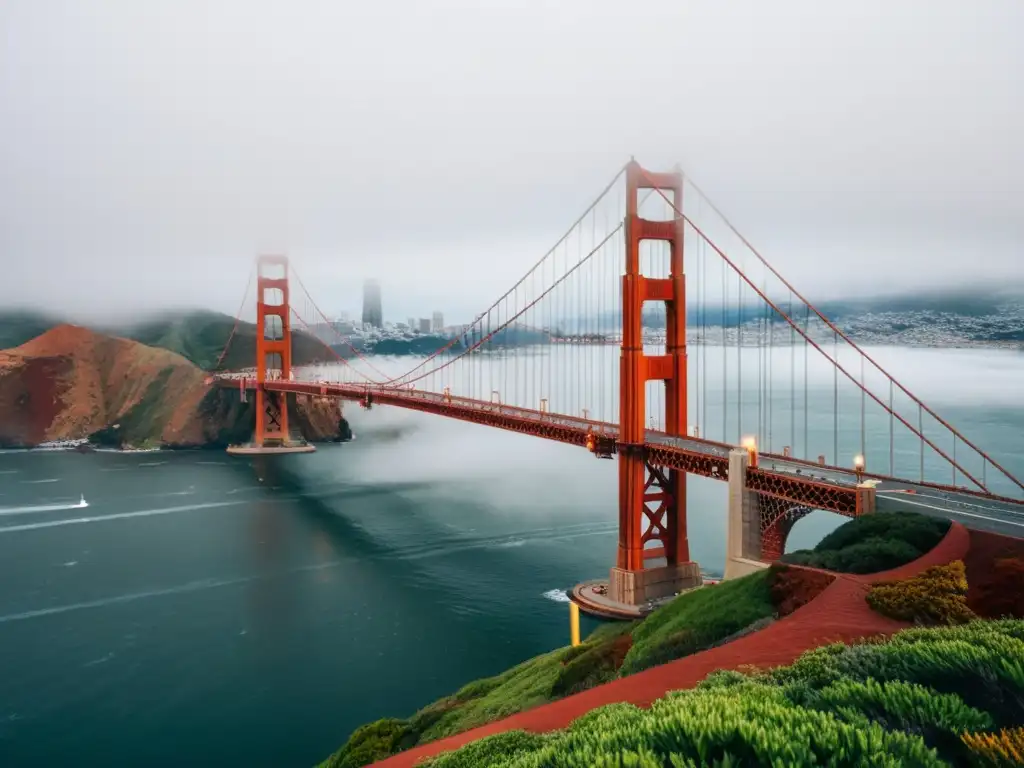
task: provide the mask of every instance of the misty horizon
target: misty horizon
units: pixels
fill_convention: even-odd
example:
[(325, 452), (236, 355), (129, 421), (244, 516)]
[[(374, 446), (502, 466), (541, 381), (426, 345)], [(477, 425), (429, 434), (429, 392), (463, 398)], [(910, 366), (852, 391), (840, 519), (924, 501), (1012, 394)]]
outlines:
[[(234, 315), (254, 256), (267, 252), (287, 253), (325, 312), (359, 311), (363, 280), (381, 280), (385, 314), (472, 319), (544, 253), (630, 155), (654, 171), (681, 164), (779, 271), (812, 301), (978, 285), (1024, 284), (1024, 111), (1020, 107), (1024, 7), (1012, 0), (831, 3), (791, 0), (766, 6), (747, 0), (725, 7), (652, 0), (630, 10), (609, 1), (485, 9), (453, 0), (356, 7), (311, 0), (298, 9), (271, 1), (111, 2), (96, 6), (42, 1), (4, 4), (0, 20), (8, 35), (0, 54), (0, 103), (6, 139), (0, 144), (0, 247), (5, 267), (0, 306), (39, 308), (83, 319), (130, 318), (194, 306)], [(623, 40), (645, 40), (634, 56), (624, 54)]]

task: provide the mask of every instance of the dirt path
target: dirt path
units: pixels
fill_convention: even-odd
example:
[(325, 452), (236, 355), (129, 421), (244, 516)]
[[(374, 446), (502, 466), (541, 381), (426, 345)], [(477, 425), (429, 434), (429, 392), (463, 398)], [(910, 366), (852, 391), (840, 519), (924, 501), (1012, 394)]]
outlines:
[(611, 703), (628, 702), (646, 707), (670, 691), (692, 688), (713, 671), (751, 665), (766, 668), (789, 664), (806, 650), (833, 642), (848, 642), (870, 636), (891, 634), (910, 625), (878, 615), (867, 606), (864, 597), (871, 583), (914, 576), (929, 567), (965, 558), (970, 545), (969, 531), (954, 522), (948, 533), (934, 549), (917, 560), (894, 570), (865, 576), (841, 574), (814, 600), (760, 631), (719, 647), (698, 653), (456, 735), (414, 748), (374, 764), (385, 768), (407, 768), (426, 758), (493, 734), (519, 729), (535, 732), (543, 732), (563, 728), (590, 710)]

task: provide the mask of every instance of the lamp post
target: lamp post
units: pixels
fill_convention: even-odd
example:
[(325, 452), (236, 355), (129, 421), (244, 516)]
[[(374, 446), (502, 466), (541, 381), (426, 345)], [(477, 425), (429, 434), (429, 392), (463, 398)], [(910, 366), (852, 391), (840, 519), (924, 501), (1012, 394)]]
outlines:
[(749, 460), (749, 466), (753, 468), (757, 467), (758, 459), (758, 454), (756, 440), (753, 436), (749, 436), (742, 439), (741, 446), (748, 452)]
[(863, 476), (865, 465), (865, 460), (863, 455), (858, 454), (858, 455), (854, 457), (854, 467), (858, 484), (863, 483)]

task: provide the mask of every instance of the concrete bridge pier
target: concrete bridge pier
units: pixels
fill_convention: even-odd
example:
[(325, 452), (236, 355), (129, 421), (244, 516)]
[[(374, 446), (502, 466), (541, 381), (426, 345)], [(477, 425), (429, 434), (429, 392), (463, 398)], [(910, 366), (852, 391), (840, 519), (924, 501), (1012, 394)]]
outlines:
[(724, 578), (731, 579), (740, 577), (768, 567), (761, 559), (760, 511), (758, 494), (746, 489), (746, 472), (750, 465), (750, 454), (744, 447), (729, 451), (729, 468), (726, 563)]

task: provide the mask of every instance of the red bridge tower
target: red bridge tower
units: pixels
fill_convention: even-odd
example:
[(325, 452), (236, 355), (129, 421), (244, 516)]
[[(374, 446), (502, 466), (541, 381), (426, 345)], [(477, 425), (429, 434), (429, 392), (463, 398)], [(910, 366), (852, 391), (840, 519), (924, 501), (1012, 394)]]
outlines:
[(289, 443), (288, 411), (285, 394), (267, 391), (264, 385), (269, 380), (290, 380), (292, 361), (288, 269), (288, 261), (286, 256), (260, 256), (257, 263), (256, 422), (253, 444), (259, 448), (284, 446)]
[[(700, 584), (699, 567), (689, 559), (686, 513), (686, 472), (665, 470), (648, 462), (645, 449), (645, 389), (648, 380), (663, 380), (666, 394), (666, 430), (669, 435), (687, 436), (687, 371), (685, 282), (683, 256), (685, 220), (677, 213), (668, 221), (645, 220), (638, 215), (638, 192), (643, 189), (657, 189), (673, 194), (675, 207), (682, 210), (682, 173), (653, 173), (645, 171), (635, 161), (626, 166), (627, 202), (625, 226), (626, 260), (623, 282), (623, 323), (620, 368), (619, 505), (619, 538), (616, 565), (610, 572), (608, 596), (615, 601), (636, 606)], [(642, 311), (645, 301), (663, 301), (666, 306), (667, 327), (665, 355), (651, 356), (643, 354)], [(640, 273), (640, 243), (645, 239), (669, 242), (671, 257), (668, 278), (649, 278)]]

